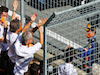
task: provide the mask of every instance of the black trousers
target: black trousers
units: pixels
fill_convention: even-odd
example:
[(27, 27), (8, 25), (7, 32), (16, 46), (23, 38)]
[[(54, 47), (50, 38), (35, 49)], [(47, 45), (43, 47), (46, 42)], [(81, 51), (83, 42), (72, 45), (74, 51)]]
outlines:
[(8, 52), (7, 51), (3, 51), (2, 53), (1, 51), (0, 58), (0, 75), (14, 75), (13, 71), (14, 67), (14, 65), (9, 58), (7, 54)]

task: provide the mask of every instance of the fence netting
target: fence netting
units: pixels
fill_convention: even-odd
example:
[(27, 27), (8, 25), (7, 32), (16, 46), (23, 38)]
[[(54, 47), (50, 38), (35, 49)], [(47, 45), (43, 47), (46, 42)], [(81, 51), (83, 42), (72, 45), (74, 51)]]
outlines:
[[(72, 62), (73, 65), (79, 75), (87, 75), (87, 74), (91, 75), (92, 73), (92, 65), (95, 63), (100, 64), (99, 58), (100, 56), (99, 46), (100, 42), (100, 23), (100, 1), (96, 1), (83, 5), (77, 7), (62, 11), (56, 12), (54, 12), (50, 18), (48, 20), (46, 25), (46, 39), (45, 43), (47, 43), (47, 51), (51, 56), (48, 56), (48, 53), (47, 55), (47, 70), (48, 74), (46, 75), (58, 75), (58, 66), (62, 63), (68, 63)], [(90, 36), (91, 32), (90, 32), (91, 31), (95, 34), (91, 36)], [(49, 59), (48, 58), (49, 57)]]

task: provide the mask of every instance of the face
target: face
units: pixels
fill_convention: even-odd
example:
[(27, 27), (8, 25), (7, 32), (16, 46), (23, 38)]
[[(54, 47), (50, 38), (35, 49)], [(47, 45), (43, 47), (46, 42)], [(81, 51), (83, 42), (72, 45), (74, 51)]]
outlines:
[(7, 18), (8, 13), (7, 12), (4, 12), (0, 15), (2, 16), (0, 17)]
[(4, 20), (5, 18), (6, 20), (8, 13), (7, 12), (3, 12), (0, 17), (1, 17), (1, 20), (0, 20), (3, 24)]
[(92, 30), (86, 32), (87, 39), (88, 38), (90, 38), (94, 36), (95, 35), (95, 31), (90, 31)]

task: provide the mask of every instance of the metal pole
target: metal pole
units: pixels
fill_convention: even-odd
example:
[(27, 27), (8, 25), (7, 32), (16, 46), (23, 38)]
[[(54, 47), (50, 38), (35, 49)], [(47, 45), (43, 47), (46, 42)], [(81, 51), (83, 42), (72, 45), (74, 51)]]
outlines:
[(21, 24), (23, 28), (24, 26), (24, 0), (21, 0)]
[(46, 33), (47, 35), (46, 30), (46, 26), (44, 26), (44, 54), (43, 67), (43, 75), (47, 75), (47, 38)]
[[(8, 0), (6, 0), (6, 6), (8, 9)], [(8, 16), (7, 19), (8, 21)]]
[(8, 0), (6, 0), (6, 7), (8, 7)]

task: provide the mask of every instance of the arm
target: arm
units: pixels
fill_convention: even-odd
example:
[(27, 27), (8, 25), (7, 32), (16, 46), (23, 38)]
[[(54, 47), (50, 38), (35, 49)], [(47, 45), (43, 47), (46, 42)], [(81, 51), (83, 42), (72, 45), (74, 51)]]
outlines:
[(21, 32), (23, 33), (24, 32), (28, 30), (31, 25), (32, 22), (34, 22), (37, 16), (37, 14), (35, 12), (31, 17), (31, 21), (28, 22), (23, 28)]
[(15, 13), (17, 9), (18, 5), (18, 1), (16, 0), (14, 0), (13, 5), (13, 13), (11, 19), (12, 20), (16, 19), (15, 18)]
[(4, 35), (0, 40), (1, 41), (3, 42), (4, 40)]
[(40, 43), (43, 47), (43, 33), (41, 27), (38, 27), (40, 39)]
[(40, 43), (43, 47), (43, 41), (44, 41), (43, 37), (43, 33), (41, 28), (41, 24), (42, 26), (47, 20), (47, 18), (42, 19), (44, 20), (40, 19), (38, 25), (37, 24), (38, 27), (40, 39)]
[(36, 25), (36, 27), (30, 30), (33, 34), (36, 30), (37, 32), (38, 27), (42, 26), (43, 25), (44, 25), (47, 20), (47, 18), (42, 19), (44, 20), (40, 19), (39, 21), (41, 21), (37, 24), (39, 25)]
[(67, 50), (72, 47), (68, 46), (67, 45), (66, 50)]

